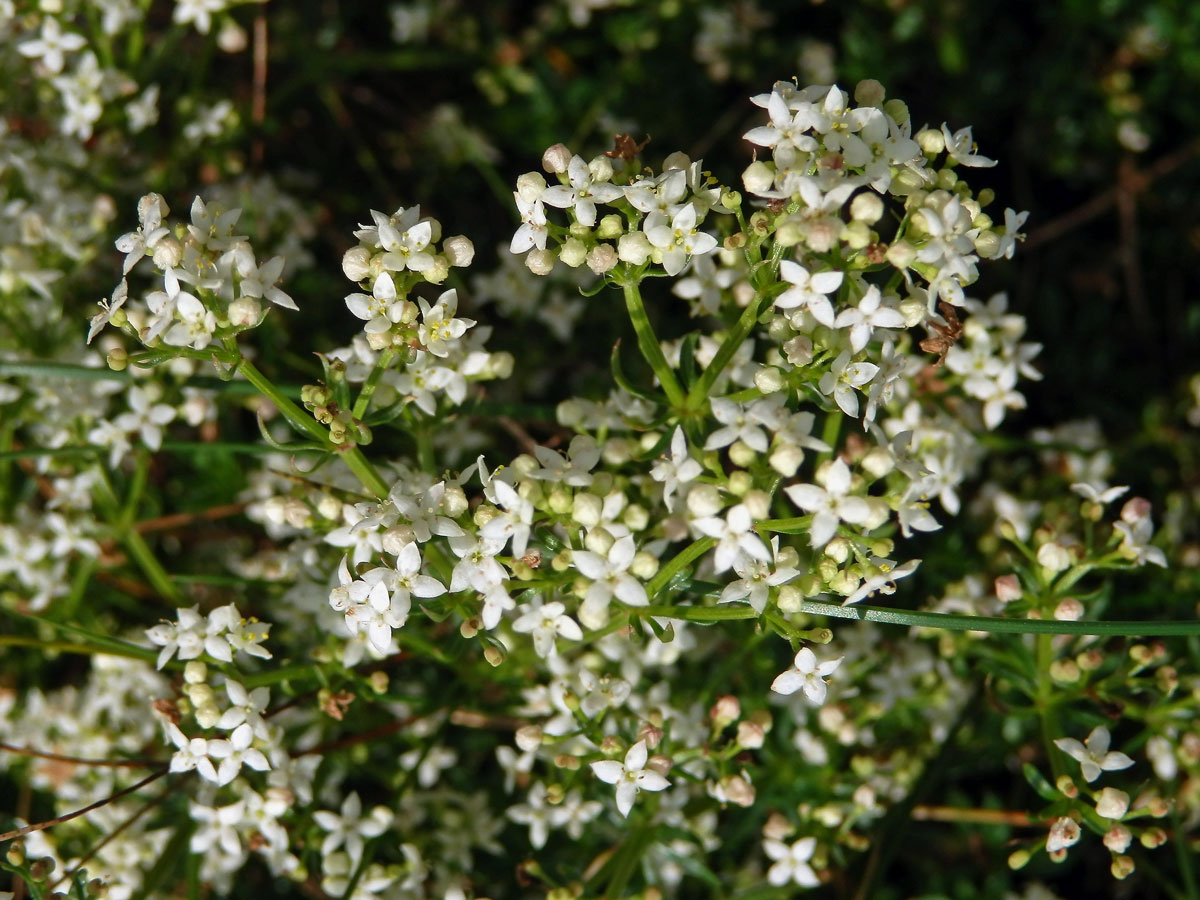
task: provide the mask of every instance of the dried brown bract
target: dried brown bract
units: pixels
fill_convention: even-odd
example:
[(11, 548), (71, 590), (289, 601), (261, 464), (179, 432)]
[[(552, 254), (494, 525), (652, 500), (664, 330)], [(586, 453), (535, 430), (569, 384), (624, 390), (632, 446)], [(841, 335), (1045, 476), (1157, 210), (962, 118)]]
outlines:
[(933, 365), (937, 368), (943, 365), (948, 351), (963, 334), (962, 326), (952, 305), (942, 301), (938, 306), (940, 314), (945, 321), (945, 325), (935, 321), (930, 321), (927, 327), (935, 333), (920, 342), (919, 346), (923, 351), (938, 354), (938, 358)]

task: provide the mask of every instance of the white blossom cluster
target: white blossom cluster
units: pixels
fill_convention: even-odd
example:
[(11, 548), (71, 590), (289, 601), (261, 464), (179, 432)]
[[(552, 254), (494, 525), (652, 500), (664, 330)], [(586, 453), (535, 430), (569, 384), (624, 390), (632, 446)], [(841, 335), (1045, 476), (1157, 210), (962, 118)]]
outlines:
[[(304, 411), (329, 432), (325, 463), (308, 469), (290, 453), (265, 458), (240, 499), (270, 546), (227, 554), (249, 597), (179, 601), (173, 617), (145, 630), (144, 663), (118, 665), (99, 653), (81, 688), (25, 692), (20, 710), (0, 691), (0, 734), (7, 743), (83, 758), (146, 757), (185, 792), (186, 826), (173, 833), (149, 817), (126, 828), (134, 803), (110, 803), (71, 831), (32, 838), (27, 849), (71, 868), (82, 827), (120, 831), (94, 858), (116, 897), (134, 896), (168, 846), (187, 847), (202, 881), (226, 892), (252, 857), (274, 875), (357, 900), (461, 897), (480, 856), (505, 854), (504, 829), (517, 825), (533, 850), (656, 833), (636, 858), (666, 891), (678, 890), (722, 844), (723, 815), (756, 807), (772, 757), (837, 776), (818, 801), (763, 815), (741, 877), (785, 891), (823, 883), (835, 846), (851, 846), (918, 782), (929, 759), (918, 749), (947, 741), (972, 696), (968, 677), (926, 632), (893, 638), (869, 623), (838, 630), (836, 650), (813, 610), (891, 595), (919, 567), (902, 542), (958, 514), (984, 454), (979, 436), (1025, 405), (1017, 381), (1039, 377), (1023, 320), (1000, 294), (983, 303), (967, 295), (982, 260), (1011, 256), (1025, 214), (994, 222), (958, 171), (992, 164), (975, 149), (969, 129), (914, 129), (903, 106), (866, 81), (854, 92), (781, 83), (755, 100), (768, 118), (744, 137), (764, 154), (742, 174), (749, 202), (680, 153), (655, 172), (628, 149), (587, 159), (557, 144), (513, 192), (521, 220), (499, 272), (473, 281), (493, 308), (533, 318), (565, 341), (586, 300), (545, 293), (536, 278), (562, 267), (621, 287), (652, 382), (616, 375), (608, 396), (567, 398), (549, 438), (511, 429), (524, 450), (514, 457), (467, 456), (456, 423), (473, 390), (513, 372), (514, 357), (485, 349), (492, 328), (462, 314), (451, 276), (474, 261), (474, 245), (412, 207), (371, 214), (341, 264), (355, 288), (343, 301), (359, 333), (323, 358), (325, 382), (303, 388)], [(111, 324), (146, 348), (135, 355), (111, 350), (110, 366), (169, 364), (182, 378), (212, 358), (224, 376), (240, 364), (239, 335), (263, 323), (270, 305), (298, 309), (281, 285), (286, 257), (257, 255), (227, 201), (195, 199), (188, 222), (171, 223), (165, 199), (152, 192), (138, 203), (139, 228), (119, 237), (123, 279), (92, 323), (89, 342)], [(91, 509), (137, 444), (158, 451), (169, 425), (212, 423), (214, 396), (139, 375), (115, 401), (104, 386), (31, 398), (66, 423), (41, 435), (50, 449), (85, 439), (101, 458), (76, 469), (40, 463), (49, 499), (0, 526), (0, 575), (19, 584), (25, 609), (40, 613), (70, 594), (68, 559), (97, 560), (127, 533)], [(1042, 614), (1028, 597), (1063, 587), (1055, 619), (1079, 619), (1083, 602), (1066, 592), (1089, 566), (1165, 565), (1146, 501), (1134, 497), (1098, 538), (1090, 528), (1120, 495), (1099, 453), (1051, 462), (1068, 474), (1086, 531), (999, 491), (983, 492), (998, 535), (1017, 549), (1012, 575), (961, 578), (929, 604), (944, 615)], [(32, 785), (79, 806), (133, 781), (124, 770), (31, 756)], [(1056, 734), (1052, 745), (1078, 763), (1084, 783), (1136, 764), (1098, 727), (1085, 740)], [(659, 275), (688, 306), (695, 331), (659, 340), (642, 305)], [(1087, 797), (1118, 860), (1131, 841), (1129, 795), (1108, 786)], [(20, 52), (60, 71), (84, 47), (45, 15), (41, 37)], [(4, 278), (41, 293), (54, 278), (31, 257), (4, 256)], [(176, 19), (207, 32), (227, 6), (224, 0), (177, 3)], [(1050, 826), (1044, 849), (1059, 859), (1081, 836), (1077, 819), (1062, 815)], [(455, 741), (457, 728), (499, 733), (482, 764), (499, 772), (495, 785), (478, 782), (481, 740)], [(891, 748), (879, 718), (904, 708), (914, 747)], [(389, 425), (404, 454), (365, 459), (372, 431)], [(1144, 754), (1162, 777), (1175, 777), (1175, 748), (1152, 742)], [(1051, 670), (1063, 682), (1092, 665), (1085, 652)], [(66, 239), (30, 210), (20, 228)], [(129, 277), (149, 258), (155, 274), (147, 291)], [(495, 680), (462, 676), (479, 659), (496, 668)], [(392, 12), (397, 31), (428, 27)], [(721, 620), (749, 623), (732, 642)], [(249, 603), (276, 626), (239, 613)]]

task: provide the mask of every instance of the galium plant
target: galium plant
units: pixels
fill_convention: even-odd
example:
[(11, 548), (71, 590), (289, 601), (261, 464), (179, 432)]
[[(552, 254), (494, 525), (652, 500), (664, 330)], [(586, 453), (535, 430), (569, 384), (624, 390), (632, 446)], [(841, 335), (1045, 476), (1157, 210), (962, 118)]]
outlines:
[[(91, 657), (77, 684), (50, 690), (21, 685), (4, 694), (0, 727), (8, 770), (54, 804), (57, 820), (12, 823), (7, 867), (36, 898), (70, 887), (76, 896), (270, 892), (361, 898), (504, 896), (792, 896), (800, 890), (873, 897), (905, 820), (951, 814), (924, 801), (951, 760), (981, 753), (1026, 772), (1008, 863), (1017, 871), (1093, 848), (1122, 880), (1141, 866), (1141, 850), (1174, 843), (1186, 892), (1196, 814), (1195, 667), (1158, 639), (1113, 652), (1120, 637), (1200, 633), (1194, 623), (1106, 622), (1116, 572), (1165, 563), (1148, 502), (1114, 486), (1100, 452), (1046, 461), (1072, 479), (1053, 499), (1021, 500), (999, 483), (972, 496), (996, 430), (1019, 408), (1039, 350), (1003, 297), (972, 298), (980, 263), (1013, 256), (1025, 219), (964, 177), (995, 163), (978, 152), (969, 129), (915, 127), (905, 105), (868, 80), (853, 90), (780, 82), (754, 99), (765, 120), (744, 135), (757, 156), (733, 186), (679, 152), (655, 168), (630, 136), (590, 159), (558, 143), (514, 187), (518, 224), (509, 247), (532, 276), (580, 283), (589, 303), (623, 308), (637, 349), (611, 347), (609, 391), (562, 400), (550, 438), (538, 442), (487, 395), (523, 361), (486, 348), (494, 328), (460, 296), (475, 246), (414, 206), (370, 214), (342, 259), (348, 344), (319, 349), (322, 379), (293, 390), (258, 366), (254, 333), (317, 302), (290, 287), (285, 256), (257, 251), (236, 207), (196, 198), (182, 219), (158, 193), (145, 194), (120, 239), (120, 279), (89, 323), (85, 397), (49, 410), (32, 387), (14, 387), (39, 448), (27, 472), (43, 487), (12, 498), (4, 536), (5, 610), (25, 629), (8, 643)], [(222, 548), (227, 576), (196, 588), (136, 526), (153, 461), (169, 451), (166, 434), (214, 428), (238, 402), (253, 406), (264, 444), (238, 503), (261, 531), (254, 545)], [(981, 565), (957, 581), (916, 556), (962, 521), (983, 522)], [(142, 595), (80, 623), (92, 583), (115, 552), (141, 575)], [(496, 422), (514, 432), (523, 452), (464, 454), (455, 428)], [(60, 71), (76, 47), (48, 22), (23, 52)], [(204, 32), (215, 9), (199, 2), (176, 10)], [(688, 329), (664, 312), (671, 295), (687, 304)], [(938, 592), (923, 610), (906, 584)]]

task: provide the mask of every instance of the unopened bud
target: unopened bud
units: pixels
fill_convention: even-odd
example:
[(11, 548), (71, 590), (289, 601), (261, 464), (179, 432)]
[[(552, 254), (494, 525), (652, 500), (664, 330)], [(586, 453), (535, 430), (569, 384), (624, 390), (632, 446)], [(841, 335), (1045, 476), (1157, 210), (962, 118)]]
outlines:
[(542, 165), (544, 170), (549, 173), (559, 174), (566, 172), (573, 155), (564, 144), (559, 143), (547, 148), (542, 157)]

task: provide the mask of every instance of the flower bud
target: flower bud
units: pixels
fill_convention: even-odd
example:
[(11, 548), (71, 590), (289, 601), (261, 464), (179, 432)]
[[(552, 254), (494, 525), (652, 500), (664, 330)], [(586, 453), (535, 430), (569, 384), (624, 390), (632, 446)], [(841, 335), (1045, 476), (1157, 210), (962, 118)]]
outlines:
[(657, 557), (647, 551), (639, 551), (631, 562), (629, 572), (642, 581), (650, 581), (659, 571), (659, 561)]
[(153, 261), (155, 266), (161, 270), (177, 267), (183, 259), (183, 247), (175, 237), (168, 236), (157, 243), (153, 250)]
[(577, 268), (583, 264), (587, 257), (587, 247), (579, 238), (571, 237), (560, 247), (560, 259), (566, 265), (572, 268)]
[(762, 194), (771, 190), (774, 183), (775, 174), (773, 168), (763, 161), (755, 161), (749, 165), (743, 173), (742, 179), (745, 189), (751, 194)]
[(1096, 811), (1100, 816), (1110, 819), (1121, 819), (1129, 810), (1130, 798), (1127, 793), (1111, 787), (1104, 787), (1097, 796)]
[(852, 201), (850, 207), (850, 213), (852, 220), (870, 225), (875, 223), (883, 216), (884, 206), (880, 197), (872, 192), (858, 194)]
[(525, 256), (525, 265), (535, 275), (543, 276), (548, 275), (553, 271), (556, 260), (554, 253), (548, 250), (542, 250), (534, 248)]
[(613, 166), (610, 158), (603, 154), (593, 158), (588, 164), (588, 168), (590, 176), (593, 182), (607, 182), (611, 180), (613, 176)]
[(548, 173), (560, 174), (566, 172), (573, 155), (565, 145), (559, 143), (547, 148), (542, 157), (542, 167)]
[(1112, 852), (1118, 854), (1123, 853), (1129, 846), (1132, 841), (1132, 834), (1127, 826), (1121, 825), (1115, 825), (1104, 834), (1103, 841), (1104, 845)]
[(475, 249), (472, 241), (464, 235), (457, 235), (447, 238), (443, 243), (443, 252), (449, 265), (453, 267), (467, 267), (471, 265), (475, 254)]
[(370, 274), (371, 251), (365, 247), (359, 246), (351, 248), (344, 253), (342, 260), (343, 272), (350, 281), (361, 282), (367, 279)]
[(621, 235), (618, 241), (618, 256), (621, 261), (634, 265), (643, 265), (650, 256), (653, 248), (643, 232), (638, 231)]
[(1009, 574), (995, 578), (994, 589), (997, 597), (1001, 603), (1009, 603), (1021, 598), (1022, 592), (1018, 578), (1015, 574)]
[(241, 297), (231, 303), (228, 309), (228, 315), (231, 326), (242, 328), (248, 328), (257, 325), (262, 314), (261, 305), (253, 297)]
[[(888, 248), (885, 257), (890, 264), (899, 269), (905, 269), (912, 265), (916, 258), (916, 248), (907, 241), (901, 240), (892, 243)], [(903, 302), (900, 307), (903, 311)]]
[(687, 498), (687, 508), (693, 518), (702, 518), (715, 515), (722, 509), (723, 505), (717, 488), (710, 484), (697, 484), (689, 492)]
[(517, 729), (515, 736), (515, 742), (520, 750), (524, 752), (533, 752), (540, 748), (543, 738), (543, 732), (541, 727), (536, 725), (526, 725)]
[(854, 98), (857, 103), (863, 106), (870, 106), (879, 107), (883, 105), (886, 92), (884, 86), (878, 81), (874, 79), (864, 79), (857, 84), (854, 91)]
[(624, 220), (619, 214), (610, 214), (602, 217), (599, 222), (596, 228), (596, 236), (601, 239), (610, 240), (617, 238), (625, 232), (625, 227)]
[(1038, 563), (1050, 573), (1056, 573), (1064, 571), (1069, 568), (1071, 564), (1070, 555), (1067, 550), (1056, 542), (1051, 541), (1044, 544), (1038, 549), (1037, 556)]
[(923, 153), (927, 156), (935, 156), (941, 153), (945, 150), (945, 139), (940, 129), (926, 128), (918, 132), (915, 138)]
[(520, 200), (526, 203), (531, 203), (539, 198), (547, 187), (546, 179), (538, 172), (529, 172), (518, 177), (516, 184), (516, 192)]
[(601, 275), (613, 269), (619, 261), (617, 252), (613, 246), (605, 243), (601, 243), (589, 252), (586, 259), (588, 267), (594, 274)]

